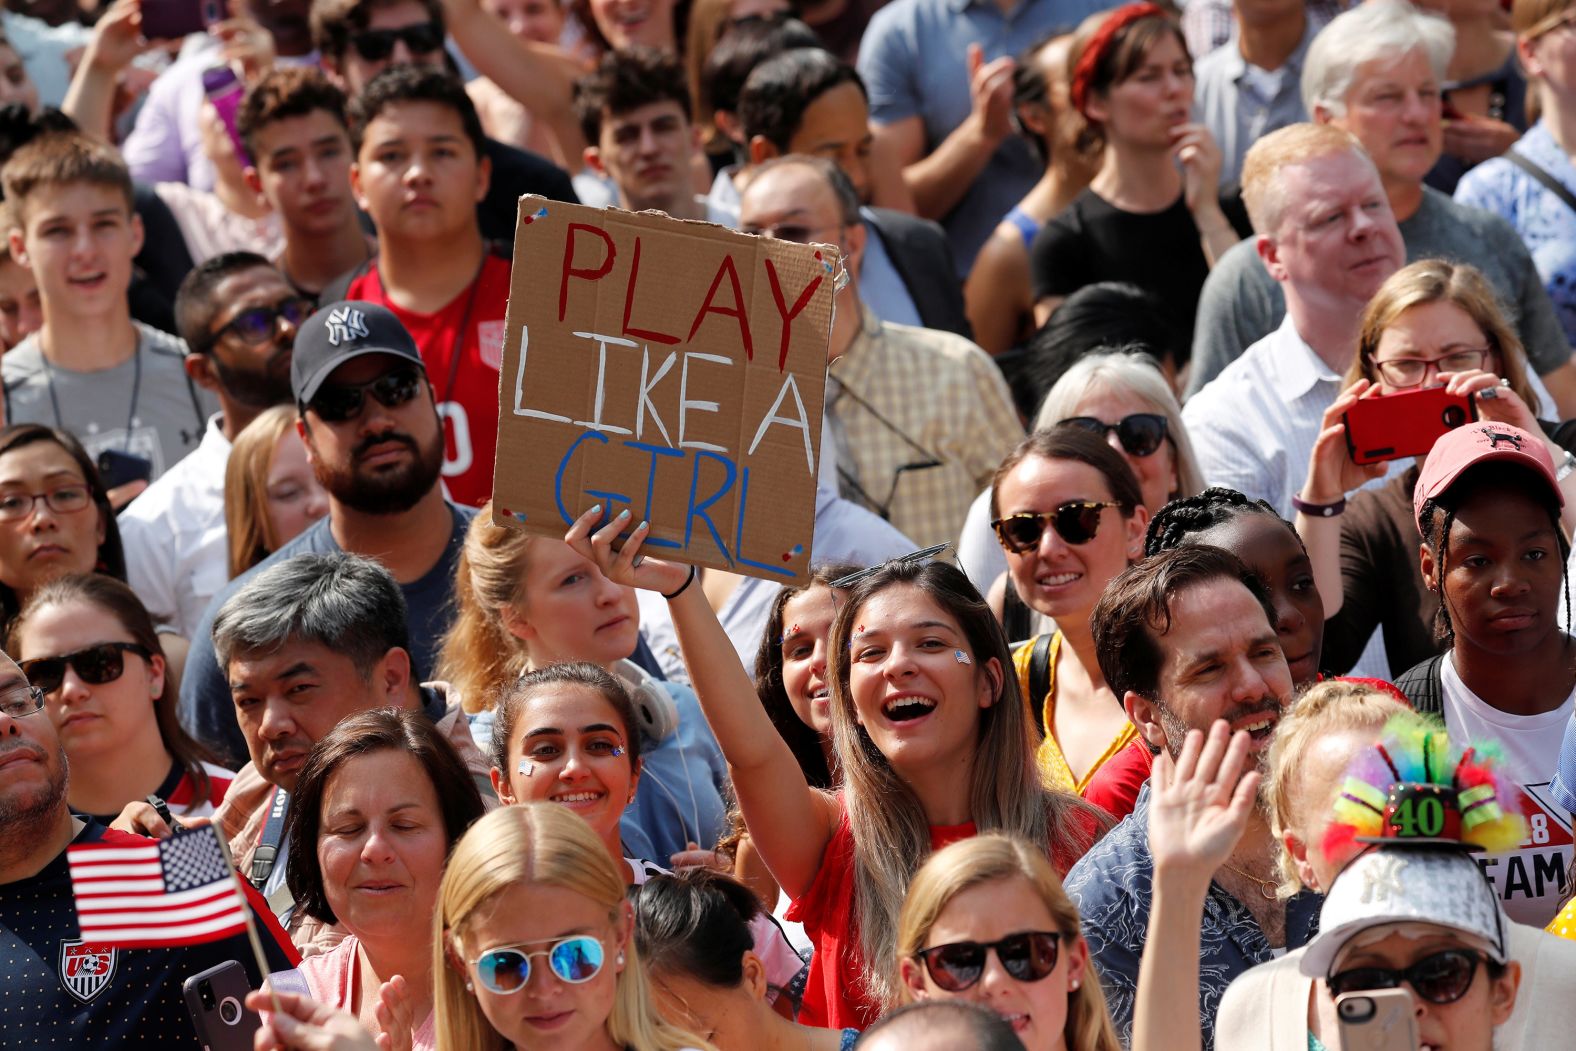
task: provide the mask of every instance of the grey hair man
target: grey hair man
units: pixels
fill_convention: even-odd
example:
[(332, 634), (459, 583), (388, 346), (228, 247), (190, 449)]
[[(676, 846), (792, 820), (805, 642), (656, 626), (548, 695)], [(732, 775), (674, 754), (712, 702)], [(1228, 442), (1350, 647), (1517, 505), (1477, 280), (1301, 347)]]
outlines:
[[(413, 677), (407, 639), (406, 606), (399, 585), (377, 561), (359, 556), (338, 552), (298, 555), (267, 567), (226, 600), (215, 616), (212, 639), (216, 658), (224, 672), (251, 761), (242, 768), (213, 818), (230, 844), (237, 866), (269, 897), (270, 905), (283, 914), (289, 903), (283, 862), (289, 795), (312, 746), (347, 716), (382, 707), (415, 708), (426, 714), (454, 747), (489, 800), (488, 764), (473, 744), (463, 712), (434, 686), (423, 686)], [(291, 924), (298, 945), (326, 939), (328, 934), (305, 930), (305, 918)]]

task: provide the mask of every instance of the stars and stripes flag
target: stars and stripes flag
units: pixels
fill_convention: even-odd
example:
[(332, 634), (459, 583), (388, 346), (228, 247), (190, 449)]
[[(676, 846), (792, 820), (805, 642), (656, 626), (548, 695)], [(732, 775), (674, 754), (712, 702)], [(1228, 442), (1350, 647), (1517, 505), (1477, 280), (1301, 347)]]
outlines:
[(98, 946), (124, 948), (180, 946), (216, 940), (247, 931), (247, 906), (213, 825), (178, 833), (172, 838), (136, 846), (90, 843), (68, 847), (67, 856), (82, 941)]

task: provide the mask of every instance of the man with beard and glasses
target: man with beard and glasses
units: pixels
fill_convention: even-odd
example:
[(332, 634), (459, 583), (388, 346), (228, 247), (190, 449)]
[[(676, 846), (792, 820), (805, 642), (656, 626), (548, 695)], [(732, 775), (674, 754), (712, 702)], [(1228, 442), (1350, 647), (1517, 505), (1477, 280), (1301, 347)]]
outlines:
[[(67, 805), (67, 759), (49, 714), (43, 710), (43, 693), (31, 687), (14, 660), (0, 652), (0, 981), (5, 1009), (0, 1010), (0, 1048), (119, 1047), (199, 1048), (181, 993), (183, 979), (229, 960), (241, 962), (253, 987), (262, 980), (244, 934), (190, 947), (111, 949), (82, 942), (65, 852), (70, 845), (93, 843), (142, 848), (149, 841), (73, 815)], [(262, 946), (271, 970), (290, 968), (299, 958), (257, 893), (247, 892)]]
[[(1178, 756), (1190, 729), (1207, 732), (1218, 719), (1250, 734), (1252, 752), (1262, 763), (1282, 712), (1293, 695), (1292, 677), (1278, 640), (1274, 608), (1264, 584), (1235, 555), (1213, 546), (1197, 545), (1171, 549), (1137, 563), (1111, 581), (1091, 615), (1099, 667), (1136, 728), (1151, 747)], [(1308, 891), (1284, 902), (1277, 899), (1276, 846), (1265, 814), (1256, 813), (1228, 861), (1214, 874), (1205, 903), (1200, 956), (1200, 999), (1203, 1051), (1212, 1051), (1215, 1012), (1227, 986), (1239, 974), (1309, 940), (1318, 917), (1318, 896)], [(1155, 909), (1153, 860), (1148, 843), (1149, 785), (1143, 787), (1132, 812), (1087, 853), (1068, 874), (1065, 886), (1079, 906), (1087, 940), (1123, 1043), (1131, 1037), (1139, 966), (1151, 912)]]
[(413, 338), (389, 309), (375, 304), (354, 300), (331, 303), (309, 317), (297, 336), (291, 370), (291, 389), (300, 414), (298, 425), (315, 476), (329, 494), (329, 514), (250, 571), (230, 582), (214, 599), (195, 633), (181, 686), (181, 721), (199, 740), (238, 765), (249, 754), (236, 717), (226, 673), (216, 661), (211, 627), (220, 608), (244, 583), (269, 567), (301, 553), (349, 552), (378, 560), (398, 582), (409, 614), (412, 665), (418, 682), (424, 679), (453, 616), (452, 593), (455, 565), (473, 510), (449, 503), (438, 481), (443, 458), (442, 432), (431, 386)]
[(264, 409), (291, 401), (290, 361), (297, 330), (312, 308), (265, 258), (252, 252), (231, 252), (204, 261), (184, 278), (175, 301), (177, 324), (189, 350), (184, 362), (186, 373), (197, 386), (216, 395), (221, 410), (209, 418), (200, 444), (149, 487), (119, 518), (129, 582), (157, 622), (190, 639), (211, 599), (227, 581), (227, 533), (223, 507), (225, 468), (233, 440)]

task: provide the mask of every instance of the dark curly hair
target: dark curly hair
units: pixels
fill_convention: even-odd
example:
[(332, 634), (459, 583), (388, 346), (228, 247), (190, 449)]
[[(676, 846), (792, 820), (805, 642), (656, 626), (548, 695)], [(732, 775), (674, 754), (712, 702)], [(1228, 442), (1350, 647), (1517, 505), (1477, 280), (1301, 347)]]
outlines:
[(1146, 534), (1144, 553), (1146, 557), (1182, 546), (1190, 534), (1205, 532), (1244, 515), (1265, 515), (1281, 523), (1302, 543), (1292, 524), (1282, 517), (1274, 507), (1265, 500), (1252, 500), (1239, 491), (1224, 487), (1211, 487), (1196, 496), (1173, 499), (1151, 518)]

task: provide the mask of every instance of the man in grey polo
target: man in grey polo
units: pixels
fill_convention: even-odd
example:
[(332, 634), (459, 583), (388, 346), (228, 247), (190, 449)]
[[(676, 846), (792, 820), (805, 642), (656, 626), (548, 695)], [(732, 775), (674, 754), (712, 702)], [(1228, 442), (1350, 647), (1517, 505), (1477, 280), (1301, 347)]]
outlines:
[(1003, 216), (1026, 194), (1043, 172), (1023, 137), (1014, 134), (1010, 118), (1014, 59), (1054, 30), (1071, 31), (1085, 16), (1111, 6), (1104, 0), (895, 0), (874, 14), (862, 40), (857, 68), (868, 88), (872, 129), (879, 147), (898, 159), (920, 215), (940, 222), (949, 236), (960, 280), (970, 272), (975, 255)]

